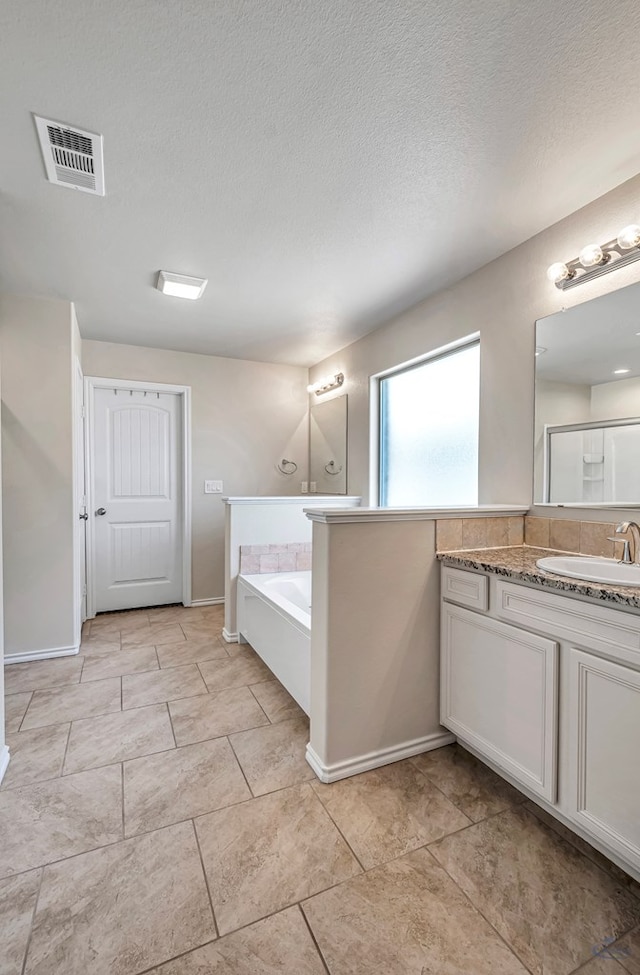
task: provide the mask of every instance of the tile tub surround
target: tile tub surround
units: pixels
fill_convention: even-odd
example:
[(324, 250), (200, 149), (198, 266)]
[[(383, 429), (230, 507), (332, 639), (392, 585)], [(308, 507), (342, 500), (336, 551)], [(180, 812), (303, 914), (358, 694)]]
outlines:
[(536, 565), (537, 560), (555, 555), (567, 554), (558, 550), (524, 545), (511, 547), (453, 552), (438, 553), (437, 558), (444, 563), (458, 568), (478, 570), (535, 585), (558, 592), (563, 592), (586, 597), (608, 604), (636, 609), (640, 609), (640, 587), (627, 587), (579, 580), (552, 573), (542, 572)]
[(300, 571), (311, 570), (312, 544), (303, 542), (257, 545), (240, 545), (240, 575)]
[[(191, 657), (203, 680), (204, 692), (186, 698), (183, 658), (161, 654), (148, 674), (169, 699), (96, 715), (93, 697), (73, 699), (73, 712), (57, 706), (50, 725), (25, 729), (21, 724), (33, 697), (43, 691), (83, 687), (83, 664), (109, 643), (124, 677), (130, 677), (121, 646), (129, 635), (163, 619), (150, 614), (112, 614), (87, 627), (78, 671), (72, 674), (61, 657), (49, 671), (18, 664), (11, 702), (14, 773), (0, 793), (0, 975), (167, 975), (421, 975), (430, 971), (451, 975), (577, 975), (640, 971), (640, 888), (581, 839), (547, 826), (515, 788), (497, 786), (495, 774), (455, 744), (327, 786), (316, 782), (304, 760), (307, 719), (249, 649), (221, 641), (222, 607), (205, 607), (195, 619), (209, 623), (194, 629), (194, 611), (174, 609), (163, 614), (181, 627), (185, 646), (204, 647), (203, 629), (209, 632), (211, 656)], [(622, 961), (592, 957), (611, 936)], [(159, 687), (159, 671), (177, 670), (177, 679)], [(133, 641), (128, 652), (140, 659)]]

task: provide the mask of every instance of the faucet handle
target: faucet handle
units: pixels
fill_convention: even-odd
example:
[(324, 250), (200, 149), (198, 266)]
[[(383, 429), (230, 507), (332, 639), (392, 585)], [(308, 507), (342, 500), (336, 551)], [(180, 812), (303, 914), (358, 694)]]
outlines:
[(628, 538), (621, 538), (611, 537), (607, 540), (617, 543), (621, 543), (623, 546), (623, 551), (622, 558), (618, 561), (623, 564), (633, 564), (633, 559), (631, 558), (630, 547), (630, 542)]

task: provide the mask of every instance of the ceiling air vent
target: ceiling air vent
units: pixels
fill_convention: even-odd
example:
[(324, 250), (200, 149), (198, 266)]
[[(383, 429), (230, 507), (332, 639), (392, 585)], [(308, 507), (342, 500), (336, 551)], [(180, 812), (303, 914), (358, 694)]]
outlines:
[(98, 134), (82, 130), (63, 123), (34, 116), (48, 179), (52, 183), (99, 195), (105, 196), (103, 164), (103, 137)]

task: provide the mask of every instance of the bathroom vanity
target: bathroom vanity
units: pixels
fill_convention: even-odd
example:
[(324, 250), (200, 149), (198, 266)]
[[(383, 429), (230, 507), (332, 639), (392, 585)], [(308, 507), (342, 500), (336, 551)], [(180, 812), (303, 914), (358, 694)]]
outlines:
[(590, 583), (542, 573), (536, 566), (537, 559), (551, 552), (524, 547), (441, 554), (441, 721), (462, 744), (636, 878), (640, 880), (640, 589)]

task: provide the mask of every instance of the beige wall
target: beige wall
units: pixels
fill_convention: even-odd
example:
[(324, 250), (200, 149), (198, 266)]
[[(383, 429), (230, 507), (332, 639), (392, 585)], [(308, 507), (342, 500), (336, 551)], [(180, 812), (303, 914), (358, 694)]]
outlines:
[[(220, 495), (204, 495), (203, 488), (204, 478), (224, 480), (224, 496), (245, 495), (288, 495), (300, 493), (300, 481), (308, 479), (308, 373), (304, 368), (90, 341), (83, 341), (83, 366), (85, 375), (191, 386), (193, 509), (192, 599), (197, 600), (224, 596), (224, 507)], [(278, 472), (275, 464), (284, 457), (298, 463), (297, 473), (289, 478)]]
[(4, 569), (5, 654), (30, 653), (74, 646), (73, 533), (72, 393), (71, 376), (72, 352), (72, 309), (68, 302), (4, 295), (0, 307), (0, 342), (1, 346)]
[(480, 330), (481, 336), (481, 381), (479, 503), (530, 503), (532, 495), (533, 463), (533, 411), (535, 320), (557, 311), (640, 280), (640, 264), (618, 270), (563, 294), (547, 281), (545, 273), (550, 262), (574, 258), (586, 242), (615, 238), (619, 229), (638, 217), (640, 175), (444, 291), (436, 294), (364, 338), (315, 366), (311, 373), (312, 380), (343, 370), (349, 399), (349, 494), (369, 495), (369, 376)]
[(311, 720), (310, 745), (322, 768), (335, 776), (362, 770), (360, 764), (372, 758), (373, 766), (398, 758), (397, 750), (414, 746), (413, 754), (441, 741), (444, 730), (439, 723), (439, 567), (435, 555), (435, 520), (369, 522), (363, 519), (361, 523), (313, 523), (313, 625), (311, 635)]

